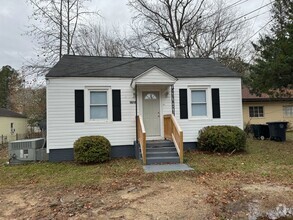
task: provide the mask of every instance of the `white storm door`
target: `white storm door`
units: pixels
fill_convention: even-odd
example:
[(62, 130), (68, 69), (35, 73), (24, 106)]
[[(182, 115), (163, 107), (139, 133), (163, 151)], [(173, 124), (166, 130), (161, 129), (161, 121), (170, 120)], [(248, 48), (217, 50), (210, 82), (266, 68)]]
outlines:
[(144, 92), (142, 93), (143, 105), (143, 120), (145, 127), (147, 137), (148, 136), (160, 136), (160, 99), (159, 92), (156, 92), (153, 91), (149, 92)]

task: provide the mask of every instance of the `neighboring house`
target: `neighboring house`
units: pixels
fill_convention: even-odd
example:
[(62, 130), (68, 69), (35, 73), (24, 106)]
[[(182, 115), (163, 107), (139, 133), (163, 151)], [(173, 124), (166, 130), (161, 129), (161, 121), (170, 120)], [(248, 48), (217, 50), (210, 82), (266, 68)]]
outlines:
[(250, 93), (249, 89), (247, 87), (243, 87), (242, 90), (243, 112), (244, 122), (244, 127), (248, 124), (266, 124), (267, 122), (286, 121), (290, 123), (289, 128), (293, 126), (293, 97), (289, 98), (272, 98), (266, 94), (262, 94), (259, 96)]
[(18, 134), (23, 135), (27, 133), (27, 119), (24, 115), (2, 108), (0, 108), (0, 143), (3, 142), (7, 142), (16, 140), (17, 133)]
[[(174, 133), (174, 129), (180, 126), (182, 130), (185, 149), (195, 148), (199, 130), (206, 126), (217, 125), (229, 125), (243, 127), (243, 121), (241, 95), (241, 79), (239, 75), (212, 59), (196, 58), (192, 59), (176, 58), (123, 58), (76, 56), (65, 55), (50, 71), (46, 76), (47, 84), (47, 150), (51, 161), (73, 160), (73, 144), (80, 136), (97, 135), (102, 135), (109, 139), (112, 146), (112, 157), (135, 156), (135, 144), (137, 140), (144, 146), (142, 124), (144, 124), (147, 142), (151, 140), (160, 140), (166, 138), (175, 138), (177, 148), (184, 147), (180, 143), (180, 137)], [(171, 118), (170, 113), (176, 116)], [(172, 118), (172, 126), (169, 119)]]

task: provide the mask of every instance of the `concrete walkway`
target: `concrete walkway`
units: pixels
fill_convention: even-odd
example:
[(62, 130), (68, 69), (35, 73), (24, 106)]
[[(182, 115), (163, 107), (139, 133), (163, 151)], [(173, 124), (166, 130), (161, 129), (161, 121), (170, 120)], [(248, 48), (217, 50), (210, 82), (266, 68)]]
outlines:
[(192, 168), (185, 164), (168, 164), (166, 165), (147, 165), (143, 166), (145, 172), (148, 173), (164, 172), (177, 171), (184, 171), (193, 170)]

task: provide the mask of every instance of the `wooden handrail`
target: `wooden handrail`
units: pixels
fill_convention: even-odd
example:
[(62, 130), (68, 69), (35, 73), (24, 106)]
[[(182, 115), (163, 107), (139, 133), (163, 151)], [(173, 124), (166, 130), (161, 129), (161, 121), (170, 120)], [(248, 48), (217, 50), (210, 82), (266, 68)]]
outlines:
[(167, 114), (169, 115), (164, 115), (164, 138), (169, 140), (173, 141), (177, 151), (180, 159), (180, 163), (183, 163), (183, 132), (176, 120), (175, 116), (172, 114)]
[(139, 116), (137, 116), (137, 128), (138, 140), (140, 144), (142, 156), (143, 163), (145, 166), (146, 162), (146, 134), (145, 129), (142, 118), (139, 114)]

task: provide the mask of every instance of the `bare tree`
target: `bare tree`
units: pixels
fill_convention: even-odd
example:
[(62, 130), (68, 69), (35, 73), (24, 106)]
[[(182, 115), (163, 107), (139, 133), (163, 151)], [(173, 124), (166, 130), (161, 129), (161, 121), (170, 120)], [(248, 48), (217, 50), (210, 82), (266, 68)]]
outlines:
[(81, 24), (83, 18), (88, 14), (97, 14), (97, 12), (92, 12), (88, 11), (84, 4), (90, 0), (27, 0), (33, 6), (33, 12), (30, 19), (33, 21), (27, 34), (34, 36), (39, 46), (37, 52), (38, 60), (31, 63), (29, 66), (34, 72), (38, 72), (39, 70), (46, 71), (55, 64), (57, 60), (61, 58), (62, 54), (74, 54), (75, 52), (73, 46), (74, 39), (79, 25)]
[[(138, 26), (133, 29), (137, 39), (140, 44), (133, 44), (136, 45), (141, 45), (140, 49), (136, 46), (138, 50), (144, 51), (152, 55), (157, 54), (164, 56), (169, 56), (170, 48), (174, 49), (181, 46), (185, 47), (189, 47), (189, 40), (196, 32), (199, 28), (200, 23), (200, 19), (204, 11), (204, 0), (160, 0), (156, 1), (138, 0), (129, 0), (129, 5), (137, 13), (134, 18), (134, 21), (138, 23)], [(143, 32), (138, 31), (142, 28)]]
[(90, 23), (90, 21), (87, 25), (83, 25), (77, 32), (74, 48), (77, 54), (81, 55), (100, 56), (114, 56), (118, 57), (125, 56), (127, 53), (123, 44), (123, 40), (120, 39), (118, 31), (118, 27), (112, 31), (108, 30), (104, 25), (96, 23)]
[(235, 20), (236, 13), (230, 9), (223, 0), (219, 0), (214, 2), (209, 7), (213, 9), (212, 12), (212, 16), (208, 16), (208, 18), (203, 18), (202, 20), (201, 27), (204, 28), (191, 38), (191, 45), (194, 45), (188, 53), (188, 56), (199, 57), (210, 57), (217, 58), (227, 50), (231, 51), (231, 48), (233, 48), (233, 54), (238, 57), (243, 50), (245, 46), (243, 42), (246, 38), (244, 33), (247, 29), (246, 28), (247, 22)]
[(222, 0), (213, 1), (203, 0), (160, 0), (156, 1), (152, 0), (129, 0), (129, 6), (137, 13), (133, 18), (134, 25), (133, 30), (134, 35), (128, 42), (129, 48), (138, 53), (145, 54), (149, 56), (172, 56), (177, 48), (183, 47), (184, 57), (216, 57), (220, 54), (222, 50), (226, 49), (237, 42), (240, 34), (245, 25), (245, 22), (239, 23), (235, 18), (235, 8), (230, 7)]

